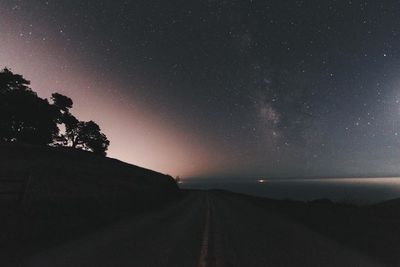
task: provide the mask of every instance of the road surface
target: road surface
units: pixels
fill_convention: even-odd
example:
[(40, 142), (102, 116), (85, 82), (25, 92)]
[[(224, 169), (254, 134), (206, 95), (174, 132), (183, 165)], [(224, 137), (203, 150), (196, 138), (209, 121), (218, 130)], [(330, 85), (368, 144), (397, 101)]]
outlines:
[(367, 257), (340, 245), (315, 232), (301, 225), (286, 220), (263, 208), (253, 205), (245, 199), (233, 194), (214, 191), (193, 191), (181, 200), (162, 210), (140, 215), (125, 221), (120, 222), (101, 231), (33, 256), (24, 262), (24, 266), (146, 266), (192, 266), (196, 267), (217, 266), (377, 266)]

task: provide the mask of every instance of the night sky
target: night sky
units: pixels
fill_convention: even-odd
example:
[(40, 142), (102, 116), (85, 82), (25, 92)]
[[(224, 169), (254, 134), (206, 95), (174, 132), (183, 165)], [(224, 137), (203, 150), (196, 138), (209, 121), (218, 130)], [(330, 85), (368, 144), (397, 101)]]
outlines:
[(71, 96), (74, 101), (73, 113), (81, 119), (97, 121), (111, 142), (109, 156), (176, 176), (191, 177), (263, 177), (400, 175), (400, 1), (282, 1), (226, 1), (220, 0), (198, 1), (134, 1), (94, 1), (90, 0), (46, 1), (0, 0), (0, 66), (8, 67), (32, 81), (32, 88), (45, 98), (55, 91)]

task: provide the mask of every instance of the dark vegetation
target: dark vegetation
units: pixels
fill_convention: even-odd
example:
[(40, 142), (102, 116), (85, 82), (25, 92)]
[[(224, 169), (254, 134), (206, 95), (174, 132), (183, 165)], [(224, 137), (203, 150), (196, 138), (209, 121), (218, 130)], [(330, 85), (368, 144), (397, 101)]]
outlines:
[[(0, 141), (7, 142), (43, 145), (66, 146), (91, 151), (97, 154), (105, 155), (110, 142), (107, 138), (101, 131), (100, 127), (93, 121), (80, 121), (69, 112), (73, 105), (72, 99), (66, 96), (56, 93), (52, 94), (51, 103), (46, 99), (41, 98), (29, 87), (30, 81), (26, 80), (22, 75), (16, 74), (6, 68), (0, 71)], [(65, 131), (60, 133), (59, 125), (64, 125)]]
[[(85, 151), (62, 147), (51, 147), (13, 143), (2, 143), (0, 147), (0, 177), (10, 179), (30, 179), (29, 186), (20, 188), (16, 185), (12, 185), (16, 191), (20, 190), (24, 197), (20, 199), (19, 195), (0, 195), (0, 211), (4, 219), (0, 219), (0, 260), (3, 264), (8, 259), (17, 259), (67, 240), (100, 228), (124, 217), (161, 207), (174, 200), (179, 196), (179, 190), (173, 178), (159, 173)], [(7, 189), (4, 184), (0, 184), (0, 191)]]

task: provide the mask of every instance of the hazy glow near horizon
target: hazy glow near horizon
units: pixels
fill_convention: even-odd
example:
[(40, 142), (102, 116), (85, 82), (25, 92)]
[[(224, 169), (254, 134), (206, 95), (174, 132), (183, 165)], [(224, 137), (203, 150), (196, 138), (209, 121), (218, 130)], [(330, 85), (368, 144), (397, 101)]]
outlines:
[(58, 40), (47, 40), (39, 37), (26, 40), (19, 29), (20, 21), (16, 18), (9, 18), (0, 11), (0, 67), (7, 67), (17, 73), (23, 74), (25, 78), (31, 81), (31, 86), (41, 97), (49, 98), (53, 92), (59, 92), (71, 97), (75, 103), (72, 111), (79, 119), (96, 121), (111, 141), (108, 156), (140, 166), (172, 175), (179, 175), (183, 176), (198, 175), (205, 165), (212, 166), (207, 160), (205, 150), (190, 133), (181, 130), (170, 126), (168, 121), (164, 121), (153, 107), (146, 107), (120, 90), (121, 86), (135, 86), (134, 84), (122, 85), (115, 76), (105, 77), (90, 69), (91, 65), (70, 52), (65, 52)]
[(398, 91), (400, 52), (400, 37), (398, 26), (400, 3), (372, 1), (359, 5), (349, 1), (299, 1), (295, 3), (288, 1), (156, 1), (88, 0), (60, 0), (56, 1), (2, 0), (0, 4), (0, 67), (8, 67), (32, 81), (32, 88), (45, 98), (57, 91), (74, 99), (73, 113), (82, 120), (94, 119), (110, 139), (109, 156), (134, 164), (184, 178), (214, 177), (218, 178), (291, 177), (342, 177), (395, 176), (400, 174), (400, 96)]

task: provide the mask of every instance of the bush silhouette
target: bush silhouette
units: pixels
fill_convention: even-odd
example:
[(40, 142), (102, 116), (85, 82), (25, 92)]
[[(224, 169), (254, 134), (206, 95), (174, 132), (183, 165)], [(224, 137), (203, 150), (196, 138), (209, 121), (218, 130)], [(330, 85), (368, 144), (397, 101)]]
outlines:
[[(93, 121), (86, 122), (80, 121), (70, 113), (73, 103), (72, 99), (59, 93), (54, 93), (51, 98), (52, 102), (51, 105), (48, 100), (40, 98), (30, 87), (30, 81), (24, 79), (22, 75), (14, 73), (5, 67), (0, 73), (0, 141), (11, 142), (19, 142), (42, 145), (48, 145), (69, 146), (86, 150), (105, 156), (110, 142), (103, 133), (102, 134), (99, 126)], [(64, 124), (65, 128), (65, 133), (61, 133), (57, 125)]]

